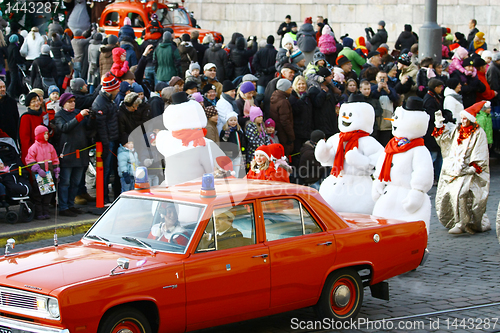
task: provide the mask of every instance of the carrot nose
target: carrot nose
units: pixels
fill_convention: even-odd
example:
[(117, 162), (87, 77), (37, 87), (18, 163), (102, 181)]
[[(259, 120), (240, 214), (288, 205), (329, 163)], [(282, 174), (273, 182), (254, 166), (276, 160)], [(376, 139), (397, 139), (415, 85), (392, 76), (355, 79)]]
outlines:
[(341, 117), (348, 120), (349, 118), (350, 117), (343, 116)]
[(394, 121), (394, 119), (392, 118), (382, 118), (385, 119), (383, 120)]

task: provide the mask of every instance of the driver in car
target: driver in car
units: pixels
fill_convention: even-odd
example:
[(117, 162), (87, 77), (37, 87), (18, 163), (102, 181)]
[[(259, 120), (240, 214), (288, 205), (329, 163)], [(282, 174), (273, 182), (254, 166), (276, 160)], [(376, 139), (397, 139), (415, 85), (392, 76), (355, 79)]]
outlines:
[[(220, 250), (243, 246), (244, 239), (242, 233), (237, 229), (233, 227), (233, 223), (235, 216), (229, 211), (224, 211), (215, 217), (217, 236), (217, 249)], [(212, 233), (206, 233), (202, 239), (202, 243), (209, 244), (201, 247), (207, 249), (213, 247), (214, 242)]]
[(152, 226), (150, 235), (147, 237), (150, 239), (154, 239), (160, 241), (186, 246), (188, 244), (190, 237), (189, 232), (183, 227), (179, 223), (177, 211), (174, 203), (162, 203), (160, 207), (160, 215), (162, 222)]

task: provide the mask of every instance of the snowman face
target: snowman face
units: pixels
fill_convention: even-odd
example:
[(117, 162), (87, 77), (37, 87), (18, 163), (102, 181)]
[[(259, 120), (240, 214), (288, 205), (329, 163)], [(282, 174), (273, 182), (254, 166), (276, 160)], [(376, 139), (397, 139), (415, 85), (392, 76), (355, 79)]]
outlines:
[(361, 130), (371, 134), (373, 130), (373, 126), (375, 117), (374, 109), (369, 103), (359, 102), (352, 103), (346, 103), (342, 104), (339, 113), (338, 124), (340, 132), (350, 132), (358, 130)]
[(426, 134), (429, 122), (429, 115), (424, 111), (408, 111), (401, 107), (399, 107), (395, 110), (392, 126), (393, 126), (392, 133), (395, 137), (403, 137), (407, 138), (411, 140), (422, 137)]

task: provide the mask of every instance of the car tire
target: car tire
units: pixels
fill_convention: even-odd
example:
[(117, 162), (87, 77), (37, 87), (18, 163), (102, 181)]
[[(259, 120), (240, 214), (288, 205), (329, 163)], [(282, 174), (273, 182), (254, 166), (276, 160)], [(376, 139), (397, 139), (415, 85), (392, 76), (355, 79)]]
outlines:
[(103, 318), (98, 331), (100, 333), (116, 333), (125, 331), (135, 333), (152, 333), (150, 325), (147, 319), (143, 313), (131, 307), (121, 307), (111, 312)]
[(363, 300), (363, 283), (358, 273), (353, 269), (348, 268), (333, 272), (327, 279), (325, 283), (319, 300), (314, 309), (319, 318), (329, 318), (338, 321), (346, 321), (356, 317), (361, 307)]

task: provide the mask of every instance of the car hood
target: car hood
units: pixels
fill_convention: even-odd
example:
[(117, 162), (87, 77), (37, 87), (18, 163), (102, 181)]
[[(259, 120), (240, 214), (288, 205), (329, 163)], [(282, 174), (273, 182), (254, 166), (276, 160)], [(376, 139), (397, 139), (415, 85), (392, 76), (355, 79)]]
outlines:
[[(128, 272), (140, 269), (149, 268), (156, 265), (162, 265), (168, 261), (178, 260), (179, 256), (162, 253), (153, 254), (145, 250), (134, 248), (107, 247), (103, 244), (89, 242), (85, 243), (81, 241), (72, 244), (29, 251), (5, 257), (0, 257), (0, 286), (5, 286), (49, 294), (52, 290), (84, 281), (109, 276), (111, 270), (116, 267), (118, 258), (126, 258), (130, 260)], [(116, 272), (124, 271), (119, 267)]]
[(347, 213), (343, 212), (339, 214), (344, 220), (349, 226), (349, 227), (357, 229), (370, 228), (397, 224), (408, 223), (408, 222), (400, 220), (380, 217), (375, 216), (371, 215), (354, 213)]

